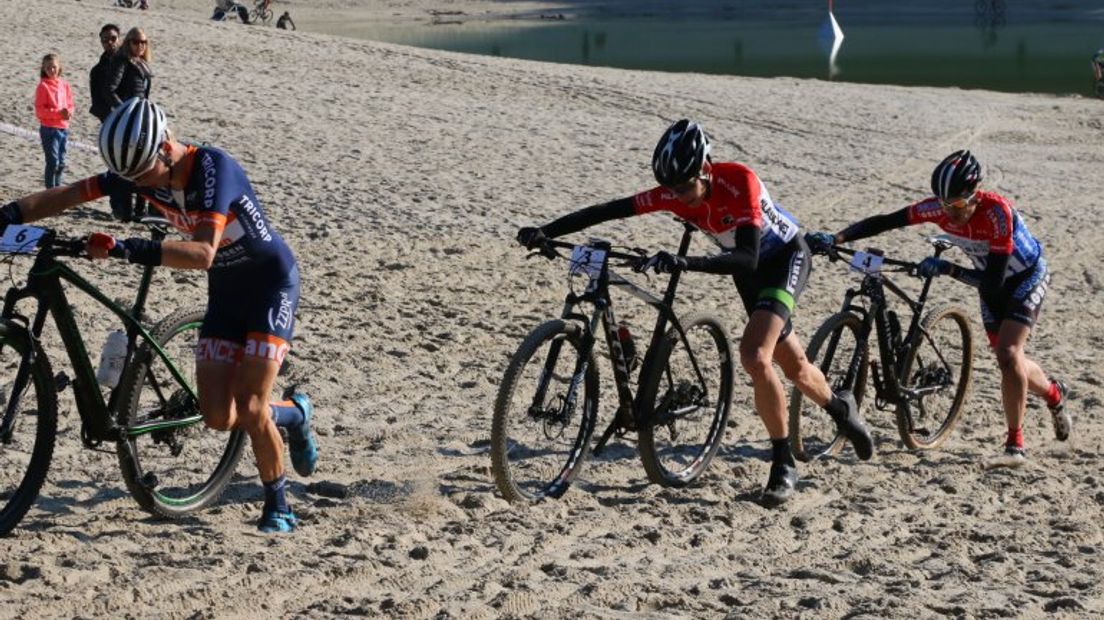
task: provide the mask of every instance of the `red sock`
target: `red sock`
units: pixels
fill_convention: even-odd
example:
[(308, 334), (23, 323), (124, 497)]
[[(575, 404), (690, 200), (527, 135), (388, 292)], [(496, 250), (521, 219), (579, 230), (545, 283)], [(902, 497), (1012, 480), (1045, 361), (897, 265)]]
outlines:
[(1044, 397), (1048, 406), (1053, 407), (1059, 404), (1061, 400), (1061, 395), (1057, 383), (1051, 380), (1049, 389), (1047, 393)]
[(1020, 427), (1013, 429), (1009, 429), (1006, 442), (1006, 446), (1021, 448), (1025, 447), (1024, 446), (1022, 427)]

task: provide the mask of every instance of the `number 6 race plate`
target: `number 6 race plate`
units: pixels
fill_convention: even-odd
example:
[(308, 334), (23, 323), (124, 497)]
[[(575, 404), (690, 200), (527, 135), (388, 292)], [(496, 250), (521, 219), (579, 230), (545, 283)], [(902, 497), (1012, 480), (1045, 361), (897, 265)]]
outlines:
[(32, 253), (37, 246), (37, 244), (45, 232), (45, 229), (31, 226), (21, 225), (9, 225), (0, 239), (0, 252), (17, 254), (22, 253)]

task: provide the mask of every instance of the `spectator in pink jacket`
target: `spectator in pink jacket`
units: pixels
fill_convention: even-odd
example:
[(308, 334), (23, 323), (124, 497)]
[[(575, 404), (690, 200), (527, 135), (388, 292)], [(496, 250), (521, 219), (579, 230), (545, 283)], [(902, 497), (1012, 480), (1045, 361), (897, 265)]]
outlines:
[(68, 125), (74, 109), (71, 87), (68, 82), (61, 78), (62, 70), (60, 59), (57, 54), (48, 54), (43, 57), (40, 69), (40, 81), (35, 92), (35, 113), (40, 122), (40, 137), (45, 156), (45, 184), (48, 189), (61, 185), (64, 167), (68, 133)]

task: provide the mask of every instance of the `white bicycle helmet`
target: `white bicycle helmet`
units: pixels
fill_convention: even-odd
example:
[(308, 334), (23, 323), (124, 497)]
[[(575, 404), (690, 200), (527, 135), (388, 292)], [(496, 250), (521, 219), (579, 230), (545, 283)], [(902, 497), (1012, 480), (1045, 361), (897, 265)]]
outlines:
[(167, 128), (166, 116), (160, 107), (144, 98), (133, 97), (125, 101), (110, 112), (100, 129), (98, 146), (101, 155), (109, 170), (114, 173), (125, 178), (134, 179), (149, 170), (154, 164), (158, 150), (165, 139)]

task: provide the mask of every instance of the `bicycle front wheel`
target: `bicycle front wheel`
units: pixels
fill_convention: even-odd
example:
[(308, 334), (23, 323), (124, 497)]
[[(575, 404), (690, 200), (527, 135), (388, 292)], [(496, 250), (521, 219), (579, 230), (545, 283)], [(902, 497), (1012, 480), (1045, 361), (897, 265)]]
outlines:
[[(492, 469), (497, 488), (508, 501), (535, 502), (548, 497), (561, 497), (583, 467), (596, 421), (599, 387), (598, 369), (592, 355), (582, 360), (582, 327), (558, 319), (541, 324), (523, 341), (507, 367), (494, 407), (491, 438)], [(576, 376), (581, 369), (584, 377)]]
[[(868, 347), (864, 347), (861, 353), (857, 351), (859, 337), (862, 327), (862, 319), (852, 312), (840, 312), (828, 318), (817, 330), (808, 345), (806, 355), (810, 362), (818, 366), (833, 391), (844, 389), (851, 390), (860, 408), (864, 397), (868, 374)], [(789, 406), (789, 430), (792, 450), (796, 458), (807, 462), (839, 454), (844, 442), (835, 423), (823, 408), (808, 399), (795, 387), (792, 391)], [(847, 373), (857, 354), (859, 355), (857, 373), (852, 381), (847, 381)]]
[(961, 416), (962, 408), (971, 380), (973, 345), (969, 319), (962, 309), (952, 306), (943, 306), (930, 311), (922, 321), (919, 341), (908, 353), (899, 376), (903, 397), (896, 410), (896, 418), (900, 437), (907, 447), (916, 450), (937, 448), (947, 439)]
[(683, 324), (685, 341), (673, 327), (659, 343), (655, 356), (641, 378), (637, 401), (642, 422), (638, 431), (638, 442), (643, 464), (650, 481), (669, 487), (682, 487), (691, 483), (704, 472), (720, 447), (731, 404), (733, 377), (731, 346), (728, 335), (719, 319), (706, 313), (688, 316)]
[[(173, 376), (165, 362), (146, 342), (137, 352), (120, 385), (120, 424), (126, 428), (127, 438), (117, 451), (126, 486), (142, 508), (156, 515), (173, 518), (184, 516), (209, 505), (217, 499), (233, 475), (245, 441), (242, 431), (223, 432), (207, 428), (201, 420), (198, 402)], [(191, 386), (195, 387), (194, 354), (204, 310), (188, 309), (173, 314), (161, 321), (151, 332), (151, 336), (166, 353), (168, 359)]]
[(52, 456), (57, 429), (57, 411), (56, 388), (48, 359), (23, 328), (12, 324), (0, 324), (0, 429), (0, 537), (9, 534), (23, 518), (37, 497), (46, 477)]

